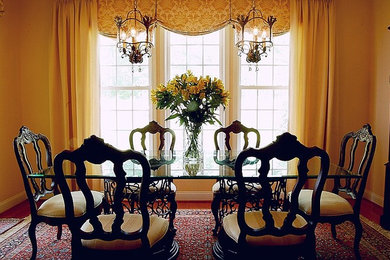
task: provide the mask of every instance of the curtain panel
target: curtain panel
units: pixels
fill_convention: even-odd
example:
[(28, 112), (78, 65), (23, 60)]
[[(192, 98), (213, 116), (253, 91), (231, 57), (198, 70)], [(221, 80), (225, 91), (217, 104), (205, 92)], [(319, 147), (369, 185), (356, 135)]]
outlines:
[(290, 44), (291, 48), (290, 69), (290, 131), (295, 134), (302, 143), (311, 146), (318, 146), (328, 151), (335, 148), (330, 145), (332, 140), (330, 135), (337, 126), (337, 122), (331, 118), (337, 104), (335, 100), (334, 72), (335, 58), (335, 6), (333, 0), (291, 0), (291, 27), (290, 34), (291, 40)]
[[(235, 21), (239, 14), (247, 14), (253, 5), (253, 0), (137, 0), (137, 8), (143, 15), (147, 15), (152, 17), (157, 16), (158, 24), (166, 29), (177, 33), (189, 35), (199, 35), (208, 33), (219, 30), (228, 24), (232, 17)], [(114, 22), (114, 16), (126, 17), (127, 12), (134, 9), (134, 0), (98, 0), (98, 26), (99, 32), (107, 36), (116, 37), (117, 28)], [(274, 33), (277, 35), (289, 31), (290, 25), (290, 12), (289, 10), (290, 0), (255, 0), (256, 9), (260, 9), (265, 17), (272, 15), (278, 19), (274, 26)]]
[(53, 21), (50, 66), (50, 103), (51, 141), (54, 149), (61, 151), (65, 149), (74, 149), (78, 147), (82, 144), (84, 139), (92, 134), (97, 134), (98, 124), (98, 112), (99, 90), (97, 78), (97, 37), (98, 33), (97, 28), (97, 0), (58, 0), (54, 2), (53, 11)]

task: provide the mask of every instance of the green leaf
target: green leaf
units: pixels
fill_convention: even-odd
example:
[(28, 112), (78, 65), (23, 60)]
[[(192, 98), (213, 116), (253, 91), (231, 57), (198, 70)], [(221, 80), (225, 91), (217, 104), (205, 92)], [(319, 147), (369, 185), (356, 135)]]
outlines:
[(180, 114), (172, 114), (167, 118), (165, 119), (166, 121), (169, 120), (177, 118), (179, 115)]

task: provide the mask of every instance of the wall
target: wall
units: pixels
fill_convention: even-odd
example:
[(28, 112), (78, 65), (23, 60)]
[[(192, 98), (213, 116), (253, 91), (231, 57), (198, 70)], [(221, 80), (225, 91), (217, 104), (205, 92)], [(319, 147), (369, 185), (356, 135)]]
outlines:
[(0, 210), (21, 199), (20, 192), (23, 191), (20, 175), (13, 151), (12, 141), (15, 136), (22, 121), (22, 115), (20, 83), (20, 62), (21, 52), (15, 46), (19, 44), (21, 38), (16, 26), (11, 26), (18, 24), (17, 6), (14, 1), (4, 1), (6, 12), (0, 19), (0, 120), (2, 123), (2, 127), (0, 127), (0, 145), (2, 148), (0, 159), (0, 163), (2, 166), (2, 170), (0, 174)]
[(27, 126), (34, 131), (49, 134), (48, 103), (48, 56), (50, 43), (51, 17), (52, 0), (39, 0), (35, 1), (25, 0), (4, 0), (5, 14), (0, 19), (0, 118), (3, 125), (0, 129), (0, 143), (2, 150), (0, 161), (2, 168), (0, 176), (0, 212), (26, 199), (19, 170), (12, 147), (12, 142), (22, 124)]
[(371, 200), (382, 206), (383, 204), (384, 185), (385, 169), (384, 165), (388, 160), (389, 148), (389, 143), (390, 95), (389, 91), (390, 85), (390, 30), (386, 29), (390, 26), (390, 1), (386, 0), (375, 0), (373, 3), (373, 11), (374, 15), (371, 24), (375, 27), (372, 29), (374, 36), (370, 44), (374, 52), (373, 55), (374, 59), (373, 66), (372, 93), (370, 103), (370, 120), (378, 141), (374, 162), (372, 166), (372, 170), (369, 177), (366, 196)]

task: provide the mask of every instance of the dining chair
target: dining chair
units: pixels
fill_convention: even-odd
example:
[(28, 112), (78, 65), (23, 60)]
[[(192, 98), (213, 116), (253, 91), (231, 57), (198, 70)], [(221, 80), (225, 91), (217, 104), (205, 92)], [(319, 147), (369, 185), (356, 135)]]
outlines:
[[(55, 175), (64, 197), (67, 218), (71, 218), (74, 213), (70, 190), (62, 167), (66, 163), (73, 165), (76, 181), (86, 201), (86, 221), (82, 223), (70, 223), (69, 226), (72, 236), (71, 246), (73, 259), (88, 259), (92, 257), (99, 259), (141, 258), (146, 259), (175, 259), (179, 251), (178, 245), (174, 240), (174, 233), (167, 219), (154, 215), (149, 215), (147, 204), (150, 191), (150, 164), (142, 153), (131, 150), (121, 151), (106, 143), (102, 139), (94, 136), (85, 139), (81, 146), (73, 151), (66, 150), (57, 155), (54, 161)], [(94, 210), (94, 202), (92, 198), (92, 193), (87, 182), (87, 170), (90, 164), (101, 165), (107, 161), (112, 163), (113, 177), (117, 187), (113, 199), (113, 214), (102, 214)], [(126, 195), (123, 191), (127, 183), (125, 170), (128, 163), (136, 163), (141, 166), (142, 178), (139, 194), (139, 213), (132, 213), (125, 211)]]
[[(216, 241), (213, 246), (213, 253), (216, 259), (247, 259), (255, 256), (267, 259), (296, 259), (300, 255), (310, 259), (315, 257), (315, 235), (314, 231), (318, 220), (320, 197), (329, 170), (329, 157), (325, 151), (316, 147), (306, 147), (299, 142), (296, 137), (287, 132), (277, 137), (276, 141), (261, 149), (249, 148), (243, 151), (238, 155), (235, 166), (235, 175), (238, 186), (238, 211), (228, 215), (224, 219)], [(270, 183), (272, 160), (276, 159), (284, 161), (290, 161), (297, 158), (299, 162), (295, 168), (298, 175), (292, 194), (290, 208), (286, 211), (272, 210), (272, 188)], [(244, 164), (245, 160), (251, 157), (258, 158), (259, 171), (258, 180), (261, 185), (263, 204), (261, 210), (246, 211), (248, 197), (254, 195), (246, 192), (243, 172), (246, 171)], [(298, 196), (308, 177), (308, 162), (320, 158), (320, 168), (312, 196), (313, 202), (313, 209), (309, 222), (307, 216), (298, 210)]]
[[(320, 213), (319, 222), (324, 223), (330, 223), (332, 235), (335, 240), (337, 236), (336, 225), (346, 221), (350, 221), (354, 224), (355, 228), (354, 249), (356, 257), (360, 258), (359, 246), (363, 231), (360, 219), (360, 208), (370, 168), (374, 155), (376, 147), (376, 136), (372, 133), (370, 124), (365, 124), (362, 128), (355, 132), (349, 132), (343, 136), (341, 143), (338, 166), (352, 172), (356, 172), (362, 178), (350, 179), (346, 179), (344, 184), (341, 185), (339, 178), (335, 178), (332, 192), (327, 191), (323, 191), (320, 202)], [(299, 208), (305, 213), (309, 215), (312, 211), (311, 197), (312, 189), (304, 189), (299, 196)], [(349, 197), (354, 201), (353, 205), (344, 197)], [(347, 196), (340, 196), (344, 194)]]
[[(235, 210), (234, 205), (236, 200), (234, 199), (238, 193), (237, 189), (237, 185), (235, 181), (225, 179), (216, 182), (212, 187), (213, 198), (212, 202), (211, 207), (212, 212), (215, 219), (215, 226), (213, 230), (214, 235), (216, 235), (221, 224), (223, 217)], [(230, 139), (232, 134), (243, 134), (244, 146), (241, 148), (246, 149), (249, 145), (249, 134), (252, 133), (256, 136), (255, 148), (258, 148), (260, 145), (260, 135), (258, 130), (254, 128), (249, 128), (243, 125), (239, 120), (234, 120), (230, 125), (226, 127), (222, 127), (218, 129), (214, 132), (214, 143), (216, 152), (220, 152), (222, 150), (219, 145), (219, 139), (221, 135), (224, 135), (224, 142), (225, 148), (228, 153), (232, 151)], [(253, 183), (247, 182), (246, 184), (247, 190), (251, 192), (256, 193), (260, 190), (261, 186), (257, 183)], [(231, 162), (233, 166), (235, 162)]]
[[(54, 180), (48, 181), (44, 178), (30, 178), (32, 174), (40, 173), (53, 170), (51, 145), (47, 137), (42, 134), (36, 134), (27, 127), (21, 126), (18, 136), (14, 138), (14, 151), (21, 173), (30, 208), (31, 222), (28, 231), (29, 236), (32, 246), (32, 255), (31, 259), (35, 259), (37, 254), (37, 240), (35, 232), (37, 224), (43, 222), (52, 226), (58, 226), (57, 239), (61, 239), (62, 229), (62, 224), (66, 224), (70, 221), (82, 221), (84, 215), (86, 211), (86, 204), (80, 191), (70, 192), (75, 205), (74, 216), (72, 219), (65, 218), (65, 206), (63, 200), (63, 195), (59, 193), (58, 188)], [(103, 193), (94, 191), (92, 193), (95, 206), (98, 210), (103, 204)], [(50, 197), (52, 193), (54, 196)]]
[[(177, 203), (175, 198), (176, 194), (176, 187), (170, 178), (165, 180), (153, 181), (150, 185), (150, 197), (151, 199), (149, 209), (153, 212), (162, 216), (169, 217), (171, 226), (173, 227), (173, 222), (177, 209)], [(129, 137), (130, 149), (135, 150), (135, 135), (139, 134), (141, 135), (140, 144), (142, 148), (142, 152), (146, 154), (147, 148), (145, 142), (147, 134), (156, 135), (158, 134), (158, 153), (160, 154), (165, 152), (169, 153), (173, 156), (176, 139), (175, 133), (172, 129), (163, 127), (154, 120), (149, 122), (145, 127), (133, 129), (130, 133)], [(128, 185), (127, 190), (132, 198), (132, 207), (134, 210), (134, 205), (133, 203), (138, 201), (140, 183), (132, 183)], [(165, 150), (165, 145), (167, 144), (166, 137), (170, 138), (170, 144), (169, 149)], [(152, 170), (157, 170), (152, 165)], [(158, 201), (158, 203), (154, 202)]]

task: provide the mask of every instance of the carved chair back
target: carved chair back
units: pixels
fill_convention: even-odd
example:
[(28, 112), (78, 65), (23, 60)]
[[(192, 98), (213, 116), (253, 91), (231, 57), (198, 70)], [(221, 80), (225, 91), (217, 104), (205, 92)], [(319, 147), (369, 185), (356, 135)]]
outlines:
[(243, 125), (240, 121), (236, 120), (235, 119), (229, 126), (220, 128), (215, 131), (214, 136), (214, 142), (216, 150), (220, 150), (220, 148), (218, 144), (218, 134), (222, 132), (223, 133), (225, 133), (225, 145), (227, 149), (227, 150), (231, 150), (231, 146), (230, 141), (231, 135), (229, 134), (233, 133), (236, 134), (243, 133), (244, 143), (243, 149), (247, 148), (249, 144), (249, 141), (248, 134), (252, 132), (256, 135), (256, 143), (255, 147), (258, 148), (260, 145), (260, 135), (258, 130), (254, 128), (249, 128)]
[[(148, 161), (142, 153), (130, 150), (121, 151), (104, 142), (104, 140), (95, 136), (92, 136), (84, 140), (84, 143), (77, 149), (73, 151), (66, 150), (57, 155), (54, 161), (55, 174), (60, 188), (64, 198), (67, 218), (73, 218), (73, 203), (69, 187), (65, 178), (63, 168), (64, 162), (69, 162), (74, 165), (74, 173), (76, 181), (86, 200), (87, 218), (93, 227), (93, 231), (81, 231), (79, 226), (70, 226), (72, 233), (72, 247), (81, 246), (80, 238), (88, 240), (97, 238), (107, 241), (118, 239), (127, 240), (132, 240), (141, 239), (143, 247), (149, 247), (149, 241), (147, 235), (150, 224), (146, 201), (145, 197), (149, 190), (150, 178), (150, 166)], [(103, 230), (102, 224), (97, 216), (99, 213), (94, 210), (94, 203), (91, 191), (88, 185), (86, 177), (87, 171), (87, 164), (93, 164), (100, 165), (109, 160), (113, 165), (116, 187), (113, 199), (113, 211), (115, 217), (111, 227), (111, 231)], [(131, 233), (123, 231), (121, 226), (124, 221), (124, 208), (122, 203), (125, 198), (124, 190), (126, 183), (126, 171), (125, 173), (126, 161), (136, 161), (141, 165), (142, 171), (142, 178), (139, 199), (139, 206), (142, 217), (142, 228)], [(73, 248), (72, 250), (77, 250), (77, 248)]]
[(148, 133), (152, 134), (156, 134), (159, 133), (159, 146), (158, 150), (163, 150), (165, 143), (165, 133), (170, 133), (171, 135), (171, 144), (169, 150), (173, 151), (175, 144), (176, 137), (174, 132), (172, 129), (163, 127), (153, 120), (153, 121), (149, 122), (149, 124), (142, 128), (137, 128), (131, 131), (129, 138), (130, 146), (131, 149), (134, 150), (134, 134), (138, 132), (141, 133), (141, 145), (144, 151), (147, 150), (145, 145), (146, 135)]
[(41, 172), (46, 169), (52, 167), (52, 156), (50, 143), (47, 137), (42, 134), (35, 134), (27, 126), (21, 126), (18, 136), (14, 138), (14, 151), (22, 176), (25, 189), (29, 202), (32, 215), (36, 215), (38, 207), (36, 203), (41, 197), (53, 192), (57, 193), (56, 186), (53, 180), (49, 184), (45, 178), (28, 178), (28, 175), (35, 173)]
[[(246, 235), (257, 236), (271, 235), (278, 236), (282, 236), (290, 234), (300, 235), (305, 234), (311, 234), (314, 238), (314, 229), (318, 219), (319, 215), (320, 196), (328, 173), (329, 165), (329, 158), (327, 153), (322, 149), (315, 147), (308, 148), (300, 143), (295, 136), (285, 133), (277, 137), (276, 141), (261, 149), (250, 148), (243, 151), (238, 156), (235, 167), (235, 174), (238, 185), (239, 194), (238, 223), (241, 231), (238, 243), (242, 245), (246, 244)], [(272, 204), (272, 188), (270, 182), (269, 176), (271, 160), (275, 158), (284, 161), (290, 161), (297, 157), (299, 162), (297, 168), (298, 178), (291, 195), (291, 203), (286, 217), (281, 227), (276, 227), (277, 219), (276, 221), (270, 211)], [(244, 215), (247, 197), (251, 195), (245, 192), (245, 184), (243, 176), (243, 164), (248, 157), (253, 157), (259, 160), (260, 166), (258, 180), (261, 185), (264, 198), (262, 210), (262, 219), (265, 223), (264, 227), (259, 229), (254, 229), (249, 226), (246, 221)], [(308, 176), (308, 163), (310, 159), (315, 157), (319, 157), (321, 161), (321, 165), (318, 177), (315, 184), (312, 200), (313, 205), (312, 218), (313, 221), (302, 227), (294, 227), (293, 223), (299, 214), (305, 219), (305, 214), (298, 209), (298, 196), (306, 181)]]
[(340, 184), (336, 181), (334, 192), (344, 192), (349, 195), (355, 200), (354, 208), (359, 213), (361, 202), (364, 192), (370, 168), (374, 155), (376, 147), (376, 136), (374, 136), (371, 130), (371, 126), (369, 124), (365, 124), (362, 128), (355, 132), (350, 132), (345, 135), (344, 136), (341, 142), (339, 162), (338, 165), (350, 171), (353, 171), (361, 175), (361, 179), (346, 179), (345, 184), (340, 187)]

